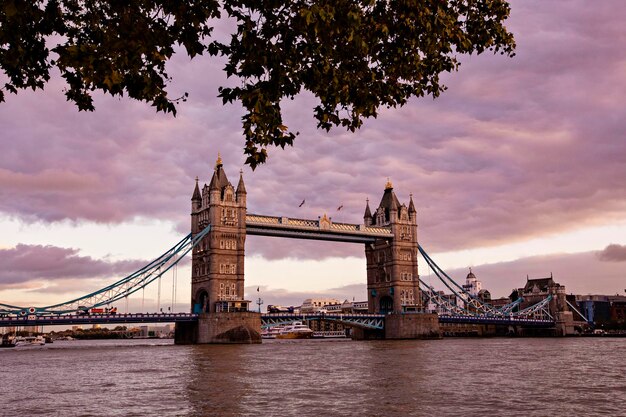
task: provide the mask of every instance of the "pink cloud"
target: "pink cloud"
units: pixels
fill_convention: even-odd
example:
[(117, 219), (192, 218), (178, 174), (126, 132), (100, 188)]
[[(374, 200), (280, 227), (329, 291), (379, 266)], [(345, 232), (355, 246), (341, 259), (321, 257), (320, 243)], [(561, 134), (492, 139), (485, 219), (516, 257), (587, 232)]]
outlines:
[[(612, 3), (513, 1), (509, 27), (516, 35), (518, 50), (515, 59), (487, 55), (463, 57), (460, 71), (445, 77), (449, 90), (436, 100), (413, 100), (403, 109), (384, 110), (354, 135), (338, 130), (328, 134), (316, 130), (311, 111), (316, 101), (306, 93), (285, 104), (285, 119), (290, 128), (301, 132), (292, 149), (270, 151), (269, 164), (245, 175), (250, 212), (314, 219), (325, 213), (337, 217), (336, 206), (344, 205), (340, 221), (361, 223), (366, 196), (376, 206), (389, 175), (402, 202), (413, 192), (418, 214), (420, 237), (431, 250), (450, 250), (503, 243), (622, 219), (626, 208), (626, 140), (626, 112), (622, 102), (626, 92), (626, 40), (622, 28), (626, 10)], [(51, 222), (65, 219), (117, 223), (139, 216), (171, 220), (186, 232), (194, 176), (208, 183), (217, 152), (221, 151), (230, 180), (235, 182), (243, 161), (239, 106), (222, 106), (216, 88), (225, 82), (220, 62), (204, 57), (191, 62), (178, 56), (169, 64), (174, 80), (171, 93), (188, 91), (191, 99), (181, 106), (178, 118), (157, 114), (143, 104), (97, 96), (95, 113), (79, 113), (62, 98), (60, 80), (54, 79), (44, 93), (25, 92), (0, 105), (0, 212), (26, 219)], [(258, 244), (251, 238), (248, 252), (271, 257), (361, 256), (362, 247), (272, 240)], [(297, 208), (303, 198), (308, 204)]]
[[(79, 250), (70, 248), (63, 248), (52, 246), (18, 244), (15, 248), (0, 250), (0, 289), (19, 288), (34, 290), (50, 285), (49, 280), (65, 280), (63, 284), (68, 284), (68, 280), (81, 280), (106, 277), (110, 279), (119, 278), (145, 265), (146, 261), (135, 260), (113, 261), (99, 260), (86, 256), (78, 255)], [(64, 285), (64, 291), (67, 291), (68, 285)], [(75, 288), (75, 283), (71, 286)]]
[[(345, 300), (365, 301), (367, 298), (367, 292), (366, 283), (361, 284), (354, 284), (333, 288), (323, 291), (318, 292), (296, 291), (260, 286), (260, 292), (256, 292), (257, 286), (246, 287), (245, 292), (248, 299), (255, 300), (260, 297), (265, 303), (261, 306), (263, 312), (267, 312), (267, 305), (294, 306), (300, 306), (305, 299), (310, 298), (334, 298), (342, 302)], [(255, 310), (259, 307), (255, 305)]]
[(597, 252), (597, 256), (599, 260), (607, 262), (622, 262), (626, 261), (626, 245), (610, 244), (605, 248), (601, 251)]
[[(514, 289), (524, 287), (527, 278), (539, 278), (553, 276), (555, 281), (565, 286), (567, 293), (580, 294), (623, 294), (626, 275), (622, 264), (618, 262), (606, 262), (598, 258), (597, 251), (573, 254), (560, 254), (522, 258), (514, 261), (491, 264), (473, 265), (471, 270), (482, 283), (483, 288), (488, 289), (493, 298), (507, 297)], [(366, 283), (354, 284), (330, 289), (317, 293), (305, 291), (294, 291), (260, 286), (260, 296), (264, 299), (265, 304), (298, 305), (306, 298), (317, 297), (326, 297), (352, 300), (353, 296), (358, 301), (365, 300), (367, 296)], [(420, 262), (419, 270), (421, 279), (438, 289), (451, 292)], [(451, 269), (440, 263), (440, 265), (458, 284), (463, 284), (468, 273), (468, 268)], [(248, 299), (257, 299), (256, 286), (245, 287)], [(438, 263), (435, 253), (434, 260)]]
[[(623, 264), (616, 262), (605, 262), (598, 258), (596, 251), (571, 254), (556, 254), (523, 258), (514, 261), (472, 266), (472, 271), (478, 279), (482, 281), (483, 287), (490, 290), (492, 297), (508, 296), (514, 288), (519, 288), (525, 285), (527, 277), (532, 278), (550, 277), (551, 273), (555, 281), (565, 286), (567, 293), (580, 294), (623, 294), (625, 279)], [(443, 265), (438, 265), (459, 283), (464, 283), (469, 269), (448, 269)], [(420, 277), (438, 288), (443, 289), (443, 285), (438, 284), (434, 275), (429, 275), (428, 269), (420, 267)]]

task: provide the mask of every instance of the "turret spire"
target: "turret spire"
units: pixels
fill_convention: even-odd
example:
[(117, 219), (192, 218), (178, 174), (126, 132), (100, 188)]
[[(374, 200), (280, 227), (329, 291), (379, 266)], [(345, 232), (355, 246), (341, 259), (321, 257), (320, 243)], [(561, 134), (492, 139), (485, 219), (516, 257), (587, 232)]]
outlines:
[(246, 194), (246, 191), (243, 178), (243, 170), (240, 170), (240, 177), (238, 185), (236, 191), (237, 194)]
[(372, 216), (371, 211), (369, 205), (369, 198), (367, 198), (366, 201), (366, 207), (364, 215), (364, 218), (370, 218), (371, 220)]
[(410, 194), (410, 202), (408, 210), (409, 214), (416, 213), (416, 211), (414, 203), (412, 198), (412, 194)]
[(199, 188), (199, 184), (198, 183), (199, 179), (196, 175), (195, 182), (195, 186), (192, 198), (192, 201), (201, 201), (201, 196)]

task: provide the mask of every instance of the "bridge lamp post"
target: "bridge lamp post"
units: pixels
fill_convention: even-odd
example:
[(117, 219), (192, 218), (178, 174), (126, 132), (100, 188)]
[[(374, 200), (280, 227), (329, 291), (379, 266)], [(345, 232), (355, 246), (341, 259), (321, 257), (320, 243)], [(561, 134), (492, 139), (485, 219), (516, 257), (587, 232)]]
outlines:
[(263, 301), (260, 297), (260, 286), (258, 286), (257, 289), (258, 298), (256, 302), (258, 306), (258, 312), (261, 313), (261, 306), (263, 303)]

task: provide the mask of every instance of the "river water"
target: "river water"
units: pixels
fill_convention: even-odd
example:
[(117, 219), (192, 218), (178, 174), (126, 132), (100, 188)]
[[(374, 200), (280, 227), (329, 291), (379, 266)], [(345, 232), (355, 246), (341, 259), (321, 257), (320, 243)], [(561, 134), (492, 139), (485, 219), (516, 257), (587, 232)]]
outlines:
[(171, 340), (86, 341), (60, 341), (41, 347), (0, 349), (0, 416), (13, 416), (353, 416), (626, 416), (626, 339), (598, 338), (449, 338), (433, 341), (268, 340), (261, 345), (229, 345), (175, 346)]

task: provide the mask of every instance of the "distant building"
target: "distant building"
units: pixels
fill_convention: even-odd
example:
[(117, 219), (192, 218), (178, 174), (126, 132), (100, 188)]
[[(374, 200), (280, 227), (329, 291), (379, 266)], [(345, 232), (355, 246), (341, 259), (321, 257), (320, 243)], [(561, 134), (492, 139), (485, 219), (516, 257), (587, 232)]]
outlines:
[(517, 289), (518, 295), (522, 297), (524, 301), (520, 305), (520, 310), (540, 302), (551, 295), (552, 298), (548, 305), (548, 309), (553, 318), (558, 312), (571, 315), (573, 320), (573, 309), (567, 305), (568, 301), (566, 294), (565, 286), (555, 282), (551, 273), (550, 277), (531, 279), (527, 276), (527, 281), (524, 287)]
[(36, 326), (24, 326), (24, 331), (30, 333), (41, 333), (42, 331), (43, 326), (38, 326), (34, 325)]
[(466, 283), (462, 286), (464, 290), (474, 297), (478, 297), (479, 294), (482, 289), (482, 283), (475, 276), (470, 268), (468, 274), (466, 278)]
[[(455, 306), (457, 307), (464, 308), (465, 303), (454, 294), (446, 294), (442, 291), (438, 291), (435, 295), (439, 296), (443, 304), (451, 307)], [(440, 315), (444, 315), (453, 314), (449, 309), (442, 305), (438, 305), (434, 302), (430, 302), (427, 307), (427, 311), (431, 313), (436, 313)]]
[(163, 326), (139, 326), (140, 331), (139, 335), (142, 337), (149, 337), (166, 338), (172, 336), (173, 330), (170, 324)]
[[(368, 301), (361, 301), (359, 302), (344, 300), (344, 302), (340, 302), (336, 299), (330, 298), (317, 298), (315, 299), (308, 299), (303, 302), (301, 309), (303, 314), (321, 312), (327, 314), (364, 314), (368, 313)], [(343, 324), (327, 320), (317, 319), (315, 320), (307, 320), (307, 324), (314, 332), (335, 331), (346, 331), (347, 329)]]
[[(474, 298), (478, 298), (482, 290), (482, 283), (476, 277), (469, 267), (469, 272), (466, 278), (466, 283), (462, 285), (462, 287), (465, 293), (460, 294), (465, 301), (469, 301), (470, 296)], [(460, 302), (456, 304), (460, 307), (466, 307), (465, 303)], [(490, 294), (488, 293), (490, 299)]]
[(345, 300), (343, 303), (328, 304), (326, 307), (326, 311), (329, 313), (346, 314), (354, 313), (355, 314), (364, 314), (368, 312), (368, 301), (362, 301), (358, 302)]
[(274, 305), (270, 305), (272, 304), (268, 305), (267, 306), (267, 313), (294, 313), (296, 309), (296, 307), (292, 306), (286, 307), (288, 306)]
[(310, 298), (303, 301), (301, 308), (301, 313), (311, 313), (323, 311), (327, 311), (327, 305), (339, 304), (339, 300), (332, 298)]
[(17, 330), (17, 327), (13, 326), (8, 327), (2, 328), (2, 333), (5, 334), (15, 334)]
[(479, 299), (483, 302), (491, 304), (491, 295), (489, 291), (485, 289), (481, 289), (478, 293), (478, 299)]
[(499, 297), (501, 298), (494, 299), (490, 299), (489, 304), (494, 307), (496, 308), (500, 308), (511, 303), (512, 302), (511, 298), (507, 297)]
[(576, 301), (580, 311), (589, 322), (597, 326), (606, 326), (620, 328), (626, 328), (626, 296), (614, 295), (577, 295)]

